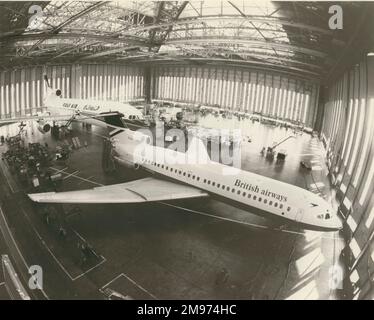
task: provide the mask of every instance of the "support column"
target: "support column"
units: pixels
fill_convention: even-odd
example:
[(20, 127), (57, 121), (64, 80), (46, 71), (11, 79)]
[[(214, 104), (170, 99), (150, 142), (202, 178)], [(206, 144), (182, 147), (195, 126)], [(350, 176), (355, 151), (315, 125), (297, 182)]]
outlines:
[(81, 97), (81, 91), (82, 71), (82, 66), (77, 64), (76, 65), (72, 65), (71, 71), (72, 70), (71, 76), (70, 87), (71, 97), (74, 98), (80, 99)]
[[(154, 79), (152, 79), (152, 75), (151, 67), (147, 66), (144, 70), (144, 86), (143, 90), (146, 103), (150, 103), (152, 98), (151, 92), (152, 84), (152, 80), (154, 81)], [(153, 84), (153, 89), (154, 87), (154, 83)]]
[[(325, 105), (324, 96), (325, 88), (322, 86), (321, 85), (319, 90), (317, 90), (317, 92), (318, 96), (316, 98), (318, 102), (316, 105), (317, 106), (317, 110), (316, 119), (313, 125), (313, 129), (318, 132), (321, 133), (324, 115), (324, 111)], [(313, 108), (312, 101), (310, 101), (310, 108)]]

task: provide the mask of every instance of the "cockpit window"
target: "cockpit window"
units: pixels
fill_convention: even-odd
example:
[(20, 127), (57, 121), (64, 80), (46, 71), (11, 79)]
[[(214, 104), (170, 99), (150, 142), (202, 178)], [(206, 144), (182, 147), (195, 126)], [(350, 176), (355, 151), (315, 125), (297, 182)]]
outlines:
[(323, 220), (327, 220), (331, 219), (331, 215), (328, 213), (324, 214), (321, 214), (317, 215), (317, 218)]
[(310, 203), (310, 207), (313, 208), (318, 206), (318, 205), (314, 203)]

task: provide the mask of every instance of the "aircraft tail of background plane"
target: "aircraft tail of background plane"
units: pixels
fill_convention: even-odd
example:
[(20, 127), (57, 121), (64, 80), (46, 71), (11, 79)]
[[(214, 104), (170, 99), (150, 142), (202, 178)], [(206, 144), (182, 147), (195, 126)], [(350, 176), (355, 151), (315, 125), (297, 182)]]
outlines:
[(197, 137), (193, 136), (188, 148), (187, 153), (188, 158), (189, 156), (189, 160), (194, 162), (195, 163), (206, 163), (210, 161), (210, 157), (207, 151), (206, 147), (202, 141), (202, 140)]
[(61, 97), (62, 91), (60, 89), (56, 89), (56, 90), (51, 87), (53, 86), (51, 86), (48, 78), (47, 75), (44, 75), (44, 80), (46, 84), (47, 97), (50, 96)]

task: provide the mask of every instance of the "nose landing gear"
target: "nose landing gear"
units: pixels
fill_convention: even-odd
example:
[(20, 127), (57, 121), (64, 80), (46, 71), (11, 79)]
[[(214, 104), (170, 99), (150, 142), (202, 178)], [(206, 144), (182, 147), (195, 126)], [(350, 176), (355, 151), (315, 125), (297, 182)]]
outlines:
[(102, 160), (102, 167), (104, 172), (107, 173), (111, 173), (115, 171), (116, 170), (115, 163), (111, 154), (112, 152), (112, 147), (111, 142), (107, 139), (105, 139), (103, 143)]

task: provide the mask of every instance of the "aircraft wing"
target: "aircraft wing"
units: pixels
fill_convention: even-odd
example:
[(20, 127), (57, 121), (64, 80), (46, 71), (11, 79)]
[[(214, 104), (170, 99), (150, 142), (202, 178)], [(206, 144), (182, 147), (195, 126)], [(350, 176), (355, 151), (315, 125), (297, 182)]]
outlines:
[(140, 203), (181, 199), (204, 197), (208, 196), (207, 193), (197, 188), (169, 181), (153, 178), (145, 178), (138, 180), (124, 183), (98, 187), (91, 189), (63, 192), (53, 192), (29, 194), (30, 199), (36, 202), (43, 203), (116, 203)]
[[(17, 122), (30, 121), (34, 120), (37, 121), (43, 119), (43, 120), (58, 121), (63, 121), (76, 120), (80, 121), (98, 118), (101, 118), (109, 116), (116, 116), (119, 114), (116, 112), (107, 112), (109, 113), (105, 113), (94, 115), (76, 115), (69, 113), (70, 114), (48, 115), (36, 115), (13, 118), (5, 119), (0, 119), (0, 124), (12, 123)], [(112, 127), (116, 129), (122, 129), (124, 128), (113, 125), (110, 125), (106, 124), (106, 126), (108, 126)]]
[(36, 120), (36, 121), (41, 119), (46, 120), (57, 121), (61, 121), (66, 120), (66, 121), (70, 119), (72, 115), (71, 114), (67, 114), (67, 115), (46, 116), (41, 115), (39, 116), (27, 116), (14, 118), (4, 119), (0, 119), (0, 124), (12, 123), (19, 122), (27, 121)]

